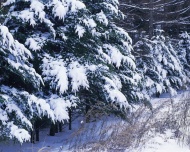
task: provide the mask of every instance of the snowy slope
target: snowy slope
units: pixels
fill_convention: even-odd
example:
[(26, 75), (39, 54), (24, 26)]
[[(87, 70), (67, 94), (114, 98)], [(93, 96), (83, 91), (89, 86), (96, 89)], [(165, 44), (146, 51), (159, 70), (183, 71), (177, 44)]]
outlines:
[[(149, 135), (146, 136), (149, 137), (150, 137), (144, 144), (136, 148), (131, 149), (127, 149), (126, 152), (190, 152), (190, 147), (184, 143), (180, 142), (180, 140), (176, 138), (175, 131), (175, 130), (166, 129), (163, 134), (156, 132), (157, 133), (149, 131)], [(180, 101), (180, 99), (183, 99), (187, 97), (189, 93), (189, 91), (184, 92), (179, 90), (178, 95), (177, 94), (174, 98), (170, 98), (170, 95), (168, 94), (163, 94), (158, 98), (153, 99), (151, 102), (154, 108), (158, 107), (158, 105), (163, 104), (164, 104), (170, 100), (167, 99), (171, 99), (171, 101), (175, 103)], [(168, 107), (162, 108), (161, 111), (165, 111), (163, 110), (169, 111), (169, 107), (170, 109), (169, 105)], [(160, 112), (160, 115), (162, 115), (162, 112)]]
[[(118, 151), (115, 149), (110, 149), (116, 143), (121, 145), (116, 148), (119, 149), (119, 147), (121, 151), (130, 152), (190, 152), (189, 147), (181, 142), (176, 137), (175, 130), (170, 129), (166, 129), (162, 132), (155, 131), (153, 128), (146, 132), (142, 138), (141, 143), (137, 145), (131, 145), (127, 147), (129, 145), (119, 143), (119, 140), (124, 136), (124, 141), (122, 142), (128, 141), (128, 137), (127, 137), (130, 133), (133, 134), (132, 130), (128, 135), (123, 132), (128, 127), (128, 123), (121, 120), (121, 119), (110, 116), (94, 122), (88, 123), (84, 123), (84, 118), (78, 118), (74, 120), (73, 124), (73, 128), (70, 132), (66, 123), (64, 126), (63, 132), (57, 134), (53, 137), (48, 136), (49, 129), (42, 129), (40, 133), (40, 142), (36, 142), (35, 144), (25, 143), (21, 145), (17, 143), (15, 145), (13, 141), (9, 143), (0, 143), (0, 151), (3, 152), (68, 152), (73, 150), (82, 152), (89, 151), (95, 151), (95, 149), (99, 151)], [(190, 92), (179, 92), (177, 96), (171, 100), (169, 94), (164, 94), (159, 98), (154, 99), (151, 101), (153, 106), (155, 109), (161, 105), (166, 105), (155, 114), (157, 118), (153, 118), (151, 121), (163, 119), (164, 117), (164, 113), (170, 111), (171, 101), (176, 103), (182, 98)], [(149, 112), (145, 110), (142, 114), (142, 118), (138, 119), (138, 120), (143, 122), (144, 118), (148, 116)], [(132, 141), (135, 143), (137, 141)]]
[(190, 152), (190, 150), (188, 146), (184, 145), (180, 145), (174, 137), (173, 138), (174, 134), (171, 130), (169, 130), (164, 134), (158, 134), (148, 142), (142, 147), (135, 149), (131, 150), (133, 149), (129, 150), (131, 151), (127, 150), (125, 151), (127, 152)]

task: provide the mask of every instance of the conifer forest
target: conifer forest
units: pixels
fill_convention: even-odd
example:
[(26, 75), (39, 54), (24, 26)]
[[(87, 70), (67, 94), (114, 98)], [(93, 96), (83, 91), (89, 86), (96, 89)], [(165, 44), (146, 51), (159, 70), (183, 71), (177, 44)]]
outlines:
[[(183, 145), (190, 146), (190, 26), (190, 0), (0, 0), (0, 152), (2, 144), (12, 142), (21, 146), (27, 143), (30, 147), (40, 142), (44, 137), (41, 130), (46, 130), (46, 135), (49, 140), (54, 140), (60, 134), (60, 140), (64, 136), (65, 141), (70, 139), (67, 135), (67, 130), (73, 131), (72, 141), (63, 144), (57, 149), (45, 150), (49, 152), (63, 152), (70, 151), (83, 152), (87, 151), (94, 152), (98, 151), (117, 152), (137, 152), (134, 148), (141, 147), (138, 152), (149, 152), (148, 150), (142, 150), (142, 145), (146, 143), (159, 133), (160, 137), (171, 134), (173, 138)], [(165, 149), (161, 151), (149, 150), (153, 152), (190, 152), (189, 148), (181, 150), (173, 151)], [(45, 152), (41, 146), (39, 149), (21, 150), (19, 152)], [(96, 130), (101, 121), (108, 123)], [(2, 150), (2, 152), (17, 152), (14, 150)], [(95, 135), (92, 141), (87, 137)], [(73, 143), (69, 148), (68, 143)], [(81, 123), (76, 124), (77, 120)]]

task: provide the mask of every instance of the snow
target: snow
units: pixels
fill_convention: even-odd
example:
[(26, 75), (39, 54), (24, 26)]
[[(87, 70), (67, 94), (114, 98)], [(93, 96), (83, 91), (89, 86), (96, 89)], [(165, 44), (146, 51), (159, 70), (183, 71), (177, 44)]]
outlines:
[(71, 5), (70, 3), (71, 7), (71, 12), (76, 12), (77, 10), (84, 9), (86, 8), (85, 4), (78, 0), (67, 0), (70, 1)]
[(41, 49), (41, 47), (38, 43), (38, 42), (34, 40), (36, 39), (31, 38), (27, 38), (26, 43), (25, 41), (25, 45), (29, 46), (29, 49), (33, 50), (31, 51), (36, 51)]
[(184, 145), (180, 145), (177, 140), (172, 136), (174, 136), (174, 132), (173, 134), (172, 130), (168, 130), (164, 133), (166, 134), (161, 134), (157, 133), (151, 140), (144, 145), (145, 146), (140, 148), (142, 149), (130, 150), (131, 151), (127, 150), (124, 152), (190, 152), (190, 150), (188, 146)]
[[(76, 61), (71, 62), (67, 67), (65, 61), (62, 60), (64, 59), (58, 58), (53, 58), (46, 54), (43, 60), (43, 64), (41, 68), (42, 68), (43, 74), (42, 72), (43, 80), (46, 82), (50, 82), (50, 86), (52, 89), (56, 89), (61, 94), (62, 94), (68, 91), (69, 86), (71, 83), (72, 90), (74, 93), (78, 92), (80, 88), (88, 89), (89, 87), (89, 83), (87, 77), (87, 70), (95, 70), (95, 67), (91, 66), (92, 67), (86, 67), (80, 64)], [(69, 84), (69, 78), (71, 78), (71, 82)]]
[(97, 25), (94, 20), (90, 18), (91, 19), (83, 19), (82, 21), (85, 25), (86, 26), (91, 29), (95, 28)]
[(7, 120), (8, 122), (8, 117), (6, 112), (0, 108), (0, 119), (3, 125), (6, 125)]
[[(85, 117), (78, 117), (77, 119), (73, 118), (73, 122), (72, 131), (68, 130), (68, 126), (67, 122), (64, 126), (63, 132), (57, 133), (54, 137), (48, 136), (49, 129), (40, 129), (40, 142), (36, 142), (35, 144), (28, 143), (26, 142), (21, 145), (17, 143), (15, 144), (11, 142), (7, 144), (3, 143), (0, 143), (0, 149), (2, 152), (13, 151), (18, 150), (26, 152), (45, 150), (51, 152), (72, 152), (73, 148), (77, 148), (77, 146), (81, 146), (86, 143), (87, 145), (82, 147), (85, 148), (80, 151), (85, 151), (92, 150), (91, 143), (97, 142), (97, 146), (101, 141), (105, 149), (106, 145), (100, 140), (106, 140), (110, 135), (114, 136), (114, 132), (118, 132), (123, 127), (128, 123), (120, 119), (115, 117), (110, 116), (108, 117), (103, 117), (93, 122), (85, 123)], [(156, 132), (151, 130), (144, 136), (148, 137), (144, 143), (144, 144), (126, 149), (122, 151), (129, 152), (190, 152), (190, 150), (188, 146), (184, 144), (180, 144), (175, 136), (175, 130), (167, 129), (162, 133)], [(154, 108), (163, 103), (167, 103), (170, 96), (167, 92), (167, 94), (162, 94), (160, 98), (156, 98), (151, 101)], [(13, 125), (13, 126), (9, 125), (12, 127), (12, 134), (19, 137), (19, 135), (24, 134), (27, 136), (21, 136), (20, 141), (24, 141), (24, 137), (28, 138), (27, 134)], [(158, 117), (164, 118), (163, 113), (168, 112), (171, 107), (166, 106), (158, 112)], [(190, 92), (185, 92), (181, 91), (183, 92), (178, 92), (178, 96), (172, 99), (176, 102)], [(53, 100), (63, 100), (56, 97), (55, 95), (50, 98)], [(136, 106), (134, 111), (136, 111), (139, 106)], [(61, 111), (58, 110), (57, 117)], [(142, 118), (147, 118), (145, 114)], [(119, 125), (121, 128), (118, 128)]]
[(148, 77), (146, 79), (146, 84), (144, 84), (148, 87), (150, 87), (154, 85), (154, 81)]
[(6, 41), (8, 41), (9, 47), (13, 44), (14, 40), (12, 36), (9, 32), (7, 27), (5, 26), (0, 26), (1, 36), (2, 34), (3, 39), (3, 43), (4, 45)]
[(102, 59), (108, 63), (110, 64), (111, 62), (111, 60), (109, 56), (105, 53), (103, 51), (102, 47), (99, 46), (97, 50), (97, 51)]
[(67, 0), (61, 1), (57, 0), (53, 0), (51, 4), (50, 5), (50, 6), (53, 5), (53, 12), (54, 16), (59, 18), (59, 19), (64, 21), (64, 20), (66, 16), (69, 11), (73, 12), (77, 12), (78, 10), (83, 9), (85, 8), (85, 4), (78, 0)]
[[(30, 8), (26, 9), (17, 14), (19, 12), (13, 12), (24, 22), (29, 22), (33, 27), (40, 22), (44, 22), (51, 31), (54, 36), (47, 40), (57, 43), (60, 39), (55, 37), (59, 30), (55, 31), (53, 27), (57, 28), (57, 25), (54, 26), (50, 20), (57, 22), (57, 19), (62, 20), (58, 23), (65, 23), (67, 15), (76, 22), (71, 27), (82, 41), (84, 34), (90, 30), (94, 33), (98, 41), (101, 40), (98, 36), (105, 36), (105, 42), (109, 44), (101, 44), (97, 50), (103, 62), (102, 67), (105, 63), (105, 71), (100, 71), (98, 66), (82, 63), (84, 58), (79, 59), (70, 57), (66, 60), (55, 53), (51, 53), (52, 57), (43, 53), (43, 63), (41, 67), (43, 78), (46, 84), (48, 84), (55, 94), (44, 97), (45, 99), (38, 98), (33, 94), (21, 91), (15, 91), (12, 88), (12, 96), (20, 97), (20, 95), (25, 95), (27, 97), (25, 101), (28, 105), (32, 115), (28, 116), (22, 115), (21, 109), (21, 105), (17, 105), (16, 103), (8, 103), (4, 112), (0, 109), (0, 116), (3, 116), (0, 119), (5, 124), (8, 118), (8, 114), (16, 111), (17, 116), (23, 124), (26, 123), (31, 129), (31, 124), (28, 119), (37, 114), (41, 116), (45, 115), (51, 118), (53, 122), (58, 120), (62, 122), (69, 119), (68, 114), (68, 109), (75, 105), (72, 101), (75, 100), (75, 96), (68, 97), (69, 93), (77, 95), (80, 89), (90, 89), (88, 74), (91, 72), (94, 74), (96, 70), (101, 74), (106, 73), (105, 75), (100, 77), (104, 80), (102, 87), (104, 92), (103, 96), (113, 105), (119, 105), (122, 109), (130, 106), (129, 105), (126, 97), (122, 92), (122, 87), (121, 78), (133, 84), (137, 84), (136, 81), (140, 80), (140, 76), (134, 72), (136, 67), (134, 60), (134, 57), (130, 54), (132, 49), (131, 45), (132, 41), (125, 30), (118, 28), (112, 23), (109, 26), (111, 27), (109, 31), (105, 31), (97, 27), (98, 22), (107, 26), (109, 24), (108, 20), (112, 15), (99, 9), (100, 12), (94, 16), (86, 17), (79, 19), (75, 19), (74, 17), (79, 9), (85, 9), (85, 6), (82, 1), (76, 0), (52, 0), (47, 4), (43, 1), (31, 0), (27, 0), (31, 2)], [(31, 75), (41, 80), (41, 78), (30, 65), (27, 59), (32, 56), (29, 50), (25, 48), (25, 46), (14, 40), (6, 27), (1, 26), (1, 34), (3, 38), (3, 47), (7, 47), (10, 48), (8, 55), (9, 59), (7, 59), (8, 63), (17, 70), (19, 69), (22, 74), (25, 75), (24, 70)], [(21, 143), (30, 138), (27, 131), (15, 125), (11, 122), (9, 122), (10, 133), (12, 138), (16, 137)], [(158, 56), (155, 54), (159, 62), (164, 62), (164, 65), (168, 65), (173, 70), (181, 70), (180, 66), (173, 56), (169, 58), (165, 54)], [(103, 3), (113, 15), (119, 15), (118, 6), (118, 0), (105, 0)], [(29, 47), (30, 50), (35, 51), (40, 50), (41, 46), (35, 38), (32, 37), (27, 39), (25, 44)], [(120, 68), (125, 72), (126, 76), (122, 75), (115, 76), (110, 72), (113, 67), (113, 74)], [(111, 41), (112, 35), (116, 35), (117, 40), (122, 43), (118, 46), (109, 41), (109, 37)], [(163, 66), (159, 65), (155, 66), (165, 79), (166, 77), (167, 71), (162, 71)], [(60, 34), (65, 41), (71, 37), (69, 37), (69, 30)], [(164, 88), (162, 84), (156, 84), (157, 92), (163, 93)], [(155, 49), (155, 53), (159, 53), (162, 49), (162, 45), (167, 53), (168, 49), (161, 43), (161, 46)], [(169, 90), (172, 96), (176, 95), (178, 93), (171, 87), (167, 90)], [(153, 83), (152, 79), (147, 78), (147, 86), (153, 86)], [(176, 78), (172, 78), (171, 81), (179, 83), (181, 82)], [(48, 13), (46, 16), (43, 8), (47, 8)], [(141, 100), (142, 98), (142, 94), (137, 94)], [(6, 4), (15, 3), (9, 0)], [(160, 138), (155, 137), (155, 140), (161, 141)], [(169, 80), (166, 80), (168, 86), (170, 85)], [(53, 8), (53, 10), (49, 12), (49, 8)], [(5, 96), (4, 94), (5, 100), (10, 100)], [(98, 30), (104, 32), (99, 34)], [(26, 61), (26, 65), (21, 64)], [(111, 134), (110, 129), (107, 134)], [(92, 13), (88, 12), (87, 16)], [(133, 96), (134, 92), (129, 95)], [(114, 65), (106, 65), (107, 63)], [(129, 66), (126, 68), (121, 66)], [(19, 96), (14, 95), (19, 93)], [(68, 53), (67, 56), (72, 55)], [(63, 49), (65, 54), (66, 51)]]
[(169, 86), (169, 90), (168, 88), (170, 94), (172, 95), (170, 96), (174, 96), (177, 95), (177, 91), (174, 89), (170, 87)]
[(17, 104), (13, 102), (11, 103), (10, 99), (6, 105), (6, 109), (4, 110), (8, 113), (16, 112), (14, 113), (16, 114), (18, 119), (21, 120), (22, 123), (24, 124), (24, 123), (32, 129), (32, 124), (31, 123), (25, 116), (22, 112), (20, 108), (16, 105)]
[(29, 25), (35, 26), (36, 25), (36, 21), (34, 19), (34, 12), (30, 12), (29, 10), (30, 9), (21, 11), (19, 15), (17, 16), (23, 20), (23, 21), (28, 22), (31, 24)]
[(135, 85), (138, 84), (134, 81), (135, 80), (125, 75), (121, 74), (120, 73), (121, 78), (126, 82), (129, 82)]
[(120, 78), (117, 76), (113, 76), (113, 78), (112, 78), (115, 85), (118, 89), (119, 90), (121, 90), (122, 86), (122, 84)]
[(45, 82), (49, 82), (50, 80), (50, 84), (51, 88), (54, 88), (60, 92), (60, 94), (62, 94), (68, 90), (68, 85), (69, 85), (67, 73), (67, 68), (66, 70), (65, 64), (63, 60), (58, 58), (57, 59), (49, 56), (50, 55), (45, 55), (44, 59), (43, 60), (42, 71), (43, 71), (42, 75)]
[(29, 131), (24, 130), (26, 129), (21, 129), (14, 125), (13, 122), (11, 122), (7, 124), (8, 128), (10, 128), (10, 134), (11, 134), (10, 138), (17, 138), (20, 143), (22, 144), (22, 143), (27, 141), (30, 140), (30, 136), (28, 132)]
[(124, 62), (126, 62), (127, 63), (129, 67), (132, 67), (130, 68), (134, 70), (135, 68), (136, 70), (136, 65), (133, 59), (127, 56), (124, 56)]
[(14, 39), (13, 37), (6, 26), (0, 26), (0, 34), (2, 37), (2, 43), (4, 47), (5, 45), (5, 48), (8, 47), (10, 52), (15, 56), (17, 57), (20, 56), (24, 56), (22, 57), (25, 61), (26, 60), (25, 55), (26, 55), (31, 58), (32, 58), (31, 52), (27, 49), (24, 46), (24, 45), (15, 40)]
[[(114, 102), (119, 105), (120, 105), (121, 109), (122, 107), (126, 108), (129, 107), (128, 101), (127, 100), (125, 96), (120, 90), (122, 86), (121, 87), (121, 82), (119, 82), (120, 80), (116, 77), (115, 76), (114, 80), (109, 79), (111, 78), (105, 77), (104, 76), (105, 83), (104, 88), (105, 90), (108, 94), (107, 100), (109, 101), (110, 99), (114, 104)], [(117, 81), (114, 81), (115, 80)]]
[[(12, 35), (9, 31), (7, 27), (1, 25), (0, 28), (0, 35), (2, 36), (2, 40), (0, 44), (2, 45), (2, 49), (0, 51), (1, 51), (8, 57), (3, 59), (6, 60), (7, 63), (9, 63), (10, 67), (17, 70), (22, 74), (25, 79), (26, 79), (30, 77), (30, 81), (29, 79), (27, 80), (32, 82), (34, 85), (34, 87), (38, 87), (40, 84), (41, 82), (43, 85), (43, 82), (40, 75), (36, 73), (36, 72), (33, 68), (29, 66), (31, 64), (28, 64), (28, 59), (30, 58), (32, 59), (33, 57), (30, 51), (22, 44), (15, 40), (14, 39)], [(34, 80), (33, 82), (31, 78), (35, 78), (35, 82)], [(10, 49), (7, 49), (8, 48)]]
[(95, 72), (97, 70), (98, 66), (94, 65), (87, 65), (86, 68), (87, 69), (91, 71), (91, 72)]
[(5, 6), (9, 5), (16, 2), (14, 1), (16, 0), (7, 0), (4, 4), (3, 2), (3, 6)]
[(33, 10), (35, 15), (38, 15), (41, 22), (45, 19), (45, 12), (43, 11), (44, 9), (44, 5), (40, 2), (36, 0), (32, 0), (34, 1), (31, 1), (30, 10), (32, 11)]
[(64, 20), (66, 15), (68, 11), (68, 7), (65, 3), (66, 6), (63, 5), (65, 4), (63, 4), (59, 1), (58, 0), (54, 6), (53, 10), (52, 10), (55, 17), (59, 17), (57, 18)]
[[(128, 44), (130, 44), (130, 45), (132, 44), (132, 40), (131, 37), (129, 35), (124, 29), (116, 26), (114, 26), (115, 29), (117, 33), (117, 34), (122, 35), (124, 39), (125, 38), (125, 40), (127, 40), (128, 41)], [(128, 50), (127, 51), (131, 51), (132, 47), (129, 47), (127, 48)], [(128, 46), (129, 46), (129, 45)]]
[(28, 98), (28, 103), (31, 108), (33, 104), (33, 107), (35, 104), (36, 108), (35, 106), (38, 115), (41, 116), (47, 116), (53, 120), (54, 122), (55, 118), (54, 114), (51, 108), (50, 107), (50, 106), (46, 100), (39, 98), (37, 98), (37, 97), (33, 95), (29, 95)]
[(113, 14), (119, 15), (117, 14), (119, 13), (117, 8), (111, 4), (109, 3), (103, 2), (103, 3), (106, 8), (107, 9)]
[(161, 94), (163, 90), (161, 85), (157, 83), (156, 84), (156, 91), (160, 93)]
[(67, 120), (69, 119), (68, 112), (68, 108), (70, 108), (72, 106), (70, 101), (68, 100), (64, 100), (64, 98), (62, 97), (60, 97), (56, 95), (50, 95), (52, 96), (48, 99), (51, 107), (51, 109), (53, 109), (55, 117), (55, 119), (59, 121), (60, 122), (64, 122), (62, 121)]
[(180, 38), (190, 39), (190, 37), (188, 33), (187, 32), (186, 30), (185, 33), (184, 31), (181, 35), (180, 33)]
[(104, 44), (104, 46), (103, 46), (105, 50), (108, 54), (109, 55), (111, 60), (113, 64), (115, 64), (118, 69), (121, 65), (122, 61), (124, 58), (124, 57), (118, 49), (114, 46), (108, 44)]
[(108, 20), (106, 16), (102, 10), (101, 11), (101, 12), (96, 14), (96, 17), (98, 21), (106, 26), (108, 25)]
[(79, 89), (81, 87), (85, 89), (88, 89), (89, 87), (89, 83), (87, 79), (86, 70), (84, 66), (80, 65), (77, 61), (73, 61), (69, 66), (69, 70), (68, 75), (71, 79), (72, 91), (76, 93)]
[(80, 25), (76, 25), (75, 30), (76, 28), (75, 33), (77, 33), (79, 37), (79, 38), (83, 37), (83, 36), (85, 32), (85, 28), (84, 27)]

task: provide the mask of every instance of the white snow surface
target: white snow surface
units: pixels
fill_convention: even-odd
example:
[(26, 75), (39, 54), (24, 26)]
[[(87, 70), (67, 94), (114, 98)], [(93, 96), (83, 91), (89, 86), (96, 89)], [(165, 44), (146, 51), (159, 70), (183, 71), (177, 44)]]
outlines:
[(127, 150), (124, 152), (190, 152), (190, 150), (188, 146), (184, 145), (180, 145), (177, 141), (173, 136), (174, 136), (174, 133), (170, 130), (168, 130), (164, 133), (166, 134), (156, 134), (154, 138), (153, 138), (143, 146), (141, 150), (139, 149)]

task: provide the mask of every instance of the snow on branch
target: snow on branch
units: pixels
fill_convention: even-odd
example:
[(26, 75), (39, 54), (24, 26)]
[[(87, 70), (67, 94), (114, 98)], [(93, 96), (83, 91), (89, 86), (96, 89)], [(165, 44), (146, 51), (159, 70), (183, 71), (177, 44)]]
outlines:
[(46, 55), (43, 60), (43, 63), (41, 67), (43, 72), (42, 73), (43, 78), (45, 82), (49, 82), (49, 84), (52, 89), (56, 89), (61, 94), (62, 94), (68, 90), (68, 85), (69, 85), (67, 73), (67, 68), (65, 66), (65, 62), (61, 59), (57, 58), (57, 59), (52, 57), (48, 55)]
[(82, 87), (86, 89), (90, 88), (89, 87), (89, 83), (87, 79), (86, 71), (85, 67), (81, 65), (76, 61), (72, 62), (69, 66), (69, 71), (68, 75), (71, 79), (72, 91), (76, 93), (78, 90), (79, 92), (79, 88)]
[(105, 82), (104, 88), (108, 95), (107, 98), (107, 100), (117, 104), (121, 107), (120, 108), (124, 107), (125, 108), (129, 107), (128, 101), (127, 100), (124, 94), (120, 91), (121, 87), (121, 83), (119, 79), (117, 79), (117, 81), (118, 82), (119, 82), (119, 87), (118, 88), (118, 83), (117, 84), (116, 81), (115, 81), (107, 77), (102, 78), (106, 81)]
[(78, 0), (66, 0), (62, 1), (58, 0), (53, 0), (52, 3), (51, 2), (49, 6), (53, 6), (53, 8), (52, 12), (54, 15), (54, 16), (59, 18), (59, 19), (64, 21), (64, 20), (66, 16), (69, 11), (73, 12), (77, 12), (78, 10), (83, 9), (85, 8), (85, 4)]
[(30, 51), (22, 44), (13, 38), (12, 34), (11, 34), (6, 26), (0, 26), (0, 42), (1, 46), (0, 53), (1, 51), (3, 55), (2, 58), (5, 62), (9, 64), (10, 67), (9, 67), (11, 71), (19, 75), (29, 82), (31, 82), (32, 83), (34, 87), (38, 88), (40, 85), (40, 83), (44, 83), (43, 82), (40, 75), (36, 73), (36, 71), (31, 67), (29, 65), (28, 59), (30, 58), (32, 59), (33, 57)]
[(62, 121), (67, 120), (69, 119), (68, 112), (68, 108), (75, 107), (76, 107), (76, 104), (79, 99), (76, 97), (72, 95), (64, 97), (61, 97), (55, 94), (53, 94), (50, 96), (51, 97), (47, 99), (50, 105), (50, 106), (54, 113), (55, 117), (56, 120), (60, 122), (64, 122)]

